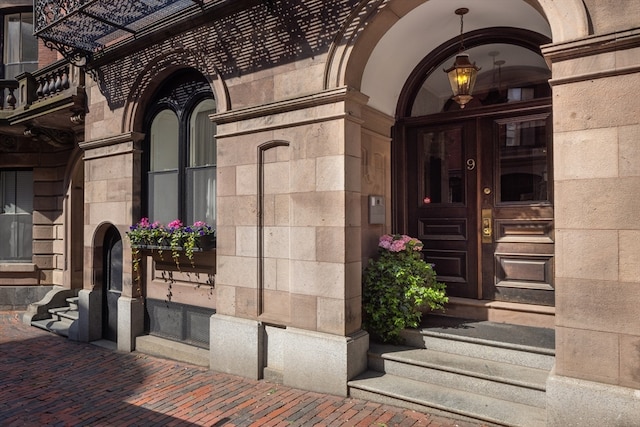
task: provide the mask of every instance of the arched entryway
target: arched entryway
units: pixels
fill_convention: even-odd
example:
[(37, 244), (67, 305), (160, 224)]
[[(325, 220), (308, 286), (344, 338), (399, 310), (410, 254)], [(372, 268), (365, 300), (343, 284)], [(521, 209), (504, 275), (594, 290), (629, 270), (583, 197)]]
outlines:
[(481, 68), (473, 99), (463, 109), (451, 99), (450, 88), (442, 69), (452, 62), (458, 46), (458, 39), (452, 39), (438, 47), (421, 61), (407, 81), (400, 96), (393, 145), (395, 228), (418, 237), (425, 243), (424, 257), (434, 264), (440, 280), (446, 282), (450, 296), (476, 300), (554, 306), (553, 256), (554, 252), (551, 122), (550, 73), (538, 47), (549, 40), (542, 34), (514, 28), (496, 27), (477, 30), (466, 35), (467, 52), (472, 59), (490, 57), (493, 64)]
[[(472, 305), (476, 313), (460, 313), (451, 309), (447, 314), (487, 314), (487, 307), (505, 313), (505, 307), (528, 318), (517, 321), (543, 326), (553, 326), (553, 187), (551, 110), (550, 71), (540, 52), (543, 45), (587, 32), (584, 13), (574, 13), (575, 20), (561, 28), (558, 24), (569, 9), (581, 10), (574, 1), (559, 7), (543, 1), (501, 1), (479, 4), (430, 0), (402, 8), (399, 2), (390, 1), (355, 42), (351, 51), (336, 49), (336, 55), (348, 55), (343, 72), (337, 65), (327, 70), (327, 82), (337, 81), (352, 85), (369, 97), (367, 107), (375, 111), (376, 120), (384, 115), (394, 122), (388, 166), (392, 171), (391, 190), (383, 193), (391, 202), (391, 219), (384, 230), (417, 234), (439, 228), (442, 246), (433, 250), (440, 253), (437, 261), (444, 280), (449, 282), (454, 301)], [(431, 172), (407, 161), (418, 161), (417, 141), (420, 137), (423, 151), (428, 138), (446, 138), (460, 131), (459, 170), (473, 169), (475, 177), (456, 181), (455, 171), (442, 182), (431, 184), (453, 198), (463, 190), (465, 199), (455, 209), (465, 206), (456, 212), (443, 207), (437, 214), (436, 194), (426, 205), (424, 190)], [(470, 7), (470, 13), (465, 16), (464, 39), (467, 52), (482, 69), (474, 103), (462, 111), (446, 101), (452, 93), (442, 68), (449, 68), (459, 47), (460, 20), (454, 12), (458, 7)], [(515, 151), (519, 142), (505, 134), (514, 132), (536, 142), (521, 143), (528, 159), (527, 171), (513, 161), (508, 165), (508, 150)], [(448, 235), (456, 230), (443, 230), (442, 224), (424, 224), (419, 217), (427, 211), (446, 222), (446, 228), (457, 221), (466, 227), (461, 237)], [(374, 244), (372, 231), (362, 235), (364, 248)], [(492, 243), (482, 243), (482, 231), (491, 232)], [(364, 122), (363, 128), (383, 129), (375, 123)], [(376, 153), (382, 146), (373, 146), (362, 148)], [(426, 81), (429, 75), (438, 76), (442, 81)], [(512, 312), (499, 320), (513, 320)], [(407, 152), (410, 137), (415, 143)], [(433, 142), (430, 148), (435, 150), (438, 143)], [(527, 225), (517, 221), (528, 218)]]

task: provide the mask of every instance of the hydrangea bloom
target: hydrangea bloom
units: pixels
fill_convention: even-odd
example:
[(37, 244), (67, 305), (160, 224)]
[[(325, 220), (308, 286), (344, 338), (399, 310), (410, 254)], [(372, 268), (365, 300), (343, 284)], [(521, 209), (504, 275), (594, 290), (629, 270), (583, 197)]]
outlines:
[(423, 243), (419, 239), (410, 237), (409, 235), (385, 234), (380, 237), (378, 246), (383, 249), (387, 250), (391, 252), (400, 252), (409, 250), (412, 251), (421, 251), (423, 247)]

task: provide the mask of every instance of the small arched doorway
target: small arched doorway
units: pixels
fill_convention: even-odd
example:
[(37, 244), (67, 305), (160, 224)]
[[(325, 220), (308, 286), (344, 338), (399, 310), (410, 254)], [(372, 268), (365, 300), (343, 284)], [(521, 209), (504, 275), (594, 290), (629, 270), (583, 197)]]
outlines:
[(123, 248), (121, 235), (115, 227), (110, 226), (105, 234), (103, 244), (103, 264), (102, 323), (102, 337), (107, 340), (117, 342), (118, 318), (118, 300), (122, 293), (123, 287)]
[(450, 99), (450, 90), (443, 68), (448, 68), (457, 52), (458, 39), (453, 39), (434, 50), (414, 70), (404, 87), (399, 100), (393, 150), (395, 228), (419, 237), (425, 244), (424, 257), (434, 264), (440, 280), (447, 282), (449, 296), (473, 299), (544, 305), (554, 305), (553, 262), (553, 193), (551, 127), (551, 92), (548, 83), (550, 72), (539, 52), (539, 46), (549, 41), (546, 37), (528, 30), (501, 27), (478, 30), (464, 35), (470, 58), (491, 57), (492, 66), (481, 70), (473, 99), (463, 110)]

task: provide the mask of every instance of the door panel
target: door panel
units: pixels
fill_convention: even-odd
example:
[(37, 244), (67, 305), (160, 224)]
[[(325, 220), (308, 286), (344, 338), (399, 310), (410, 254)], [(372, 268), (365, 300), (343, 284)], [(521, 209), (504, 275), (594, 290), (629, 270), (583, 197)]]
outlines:
[(482, 125), (483, 140), (493, 142), (484, 146), (483, 155), (487, 157), (486, 167), (482, 172), (481, 185), (483, 189), (490, 188), (490, 194), (483, 194), (482, 207), (491, 209), (493, 217), (493, 238), (490, 244), (482, 244), (483, 274), (483, 297), (487, 299), (547, 305), (554, 305), (553, 285), (554, 237), (552, 196), (551, 129), (549, 112), (539, 114), (485, 121)]
[(424, 254), (427, 261), (434, 264), (440, 279), (448, 284), (450, 293), (460, 296), (475, 297), (477, 293), (477, 271), (476, 194), (476, 154), (473, 126), (454, 124), (446, 126), (437, 126), (411, 130), (408, 134), (408, 142), (407, 164), (409, 175), (407, 182), (410, 195), (408, 199), (412, 207), (409, 211), (408, 220), (411, 234), (418, 236), (424, 242)]

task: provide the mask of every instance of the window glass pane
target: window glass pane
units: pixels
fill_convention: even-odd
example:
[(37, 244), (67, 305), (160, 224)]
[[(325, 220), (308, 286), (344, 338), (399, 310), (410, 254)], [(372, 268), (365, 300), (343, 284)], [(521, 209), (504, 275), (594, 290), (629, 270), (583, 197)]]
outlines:
[(499, 125), (499, 136), (500, 140), (499, 153), (500, 201), (505, 202), (534, 201), (548, 201), (548, 140), (545, 120), (530, 120), (503, 124)]
[(216, 203), (216, 170), (215, 166), (192, 168), (187, 169), (187, 223), (191, 224), (197, 221), (204, 221), (215, 227), (216, 215), (215, 217)]
[(4, 63), (16, 63), (20, 62), (20, 36), (21, 32), (20, 25), (21, 21), (20, 18), (20, 14), (11, 14), (5, 16), (5, 27), (4, 38), (5, 42), (4, 57)]
[(16, 203), (16, 213), (31, 214), (33, 210), (33, 184), (32, 171), (16, 171), (16, 195), (15, 199)]
[(153, 221), (159, 221), (165, 224), (178, 218), (178, 175), (177, 171), (171, 171), (169, 172), (150, 172), (148, 176), (149, 180), (149, 218)]
[(191, 116), (190, 124), (189, 167), (216, 165), (215, 123), (210, 120), (208, 116), (216, 111), (215, 100), (208, 99), (198, 104)]
[(5, 171), (0, 173), (0, 178), (2, 182), (2, 214), (16, 214), (16, 193), (15, 189), (16, 185), (16, 171)]
[(464, 203), (465, 199), (463, 178), (463, 155), (461, 135), (461, 129), (448, 129), (443, 131), (426, 133), (422, 136), (421, 145), (422, 155), (420, 169), (423, 200), (419, 200), (419, 204), (428, 203)]
[(150, 171), (159, 171), (177, 169), (179, 160), (178, 152), (179, 142), (179, 128), (177, 115), (172, 111), (167, 109), (158, 113), (151, 124), (150, 140), (151, 160)]
[(22, 49), (21, 62), (32, 62), (37, 61), (38, 55), (37, 38), (33, 34), (33, 17), (32, 13), (21, 13), (21, 33)]
[(30, 261), (32, 254), (32, 216), (33, 194), (33, 180), (31, 171), (1, 171), (0, 176), (0, 182), (2, 209), (0, 213), (0, 239), (3, 243), (0, 247), (0, 261)]

